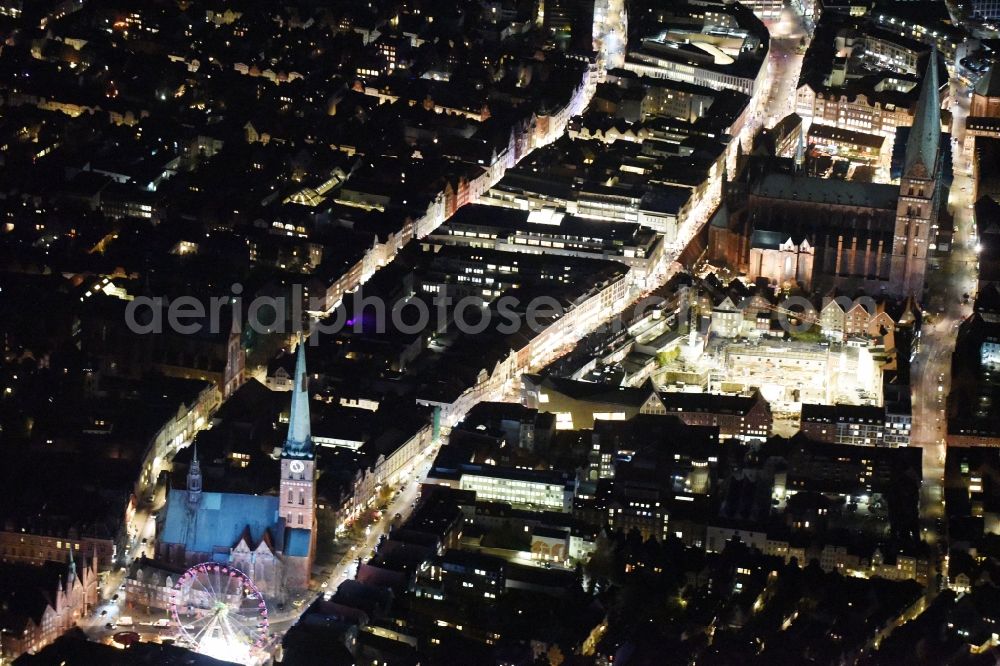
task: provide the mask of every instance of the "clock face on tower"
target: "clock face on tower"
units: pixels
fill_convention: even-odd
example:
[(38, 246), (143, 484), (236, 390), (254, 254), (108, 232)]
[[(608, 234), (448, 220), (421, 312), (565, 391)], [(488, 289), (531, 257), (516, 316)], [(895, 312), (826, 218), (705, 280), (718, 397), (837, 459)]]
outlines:
[(302, 472), (306, 468), (303, 462), (298, 460), (294, 460), (290, 462), (289, 467), (290, 471), (297, 474)]

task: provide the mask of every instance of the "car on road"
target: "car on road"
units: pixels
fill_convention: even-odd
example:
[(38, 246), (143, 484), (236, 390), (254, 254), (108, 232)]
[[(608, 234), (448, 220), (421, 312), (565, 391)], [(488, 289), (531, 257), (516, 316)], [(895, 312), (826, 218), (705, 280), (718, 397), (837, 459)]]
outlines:
[(109, 622), (105, 624), (105, 628), (109, 630), (113, 630), (115, 627), (115, 625), (114, 624)]
[(105, 609), (100, 612), (100, 616), (106, 616), (108, 611)]
[(119, 599), (119, 595), (117, 594), (116, 594), (112, 596), (112, 601), (116, 601)]

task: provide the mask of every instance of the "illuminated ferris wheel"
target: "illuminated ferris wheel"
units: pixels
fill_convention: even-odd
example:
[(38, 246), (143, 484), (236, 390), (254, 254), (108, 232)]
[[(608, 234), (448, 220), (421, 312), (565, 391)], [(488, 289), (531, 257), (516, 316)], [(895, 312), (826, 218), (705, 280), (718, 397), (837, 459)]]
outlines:
[(251, 579), (242, 572), (230, 566), (217, 563), (204, 563), (193, 566), (181, 575), (172, 590), (170, 608), (173, 619), (180, 633), (180, 640), (201, 654), (246, 664), (259, 662), (268, 634), (268, 613), (264, 599)]

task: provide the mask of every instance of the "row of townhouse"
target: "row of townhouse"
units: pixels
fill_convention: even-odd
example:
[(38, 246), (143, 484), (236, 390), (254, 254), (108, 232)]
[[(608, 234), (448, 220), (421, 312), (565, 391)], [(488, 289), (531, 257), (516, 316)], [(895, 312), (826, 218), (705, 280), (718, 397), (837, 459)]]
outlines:
[(810, 84), (806, 83), (797, 89), (796, 98), (796, 112), (807, 124), (818, 123), (833, 127), (889, 137), (894, 137), (897, 126), (910, 126), (913, 121), (913, 114), (909, 107), (878, 100), (876, 95), (863, 93), (847, 94), (835, 89), (826, 89), (814, 90)]
[[(902, 304), (868, 298), (853, 299), (845, 296), (825, 297), (821, 307), (814, 306), (814, 322), (826, 338), (841, 342), (853, 337), (877, 337), (894, 330), (897, 325), (905, 325), (915, 317), (915, 305), (911, 300)], [(776, 303), (774, 299), (758, 293), (744, 298), (729, 294), (722, 296), (711, 308), (711, 330), (721, 337), (733, 338), (745, 336), (756, 330), (770, 331), (772, 319), (778, 316), (788, 316), (782, 303)]]
[[(372, 458), (370, 464), (359, 471), (354, 480), (353, 489), (345, 506), (341, 508), (342, 519), (347, 522), (357, 517), (362, 510), (373, 505), (381, 489), (398, 484), (405, 479), (418, 455), (430, 448), (434, 442), (434, 428), (432, 424), (426, 424), (411, 433), (402, 434), (398, 433), (389, 434), (396, 439), (390, 442), (373, 441), (370, 445)], [(387, 444), (378, 450), (380, 444)]]
[(72, 117), (76, 117), (86, 114), (93, 116), (107, 112), (109, 121), (115, 125), (134, 126), (141, 120), (149, 117), (149, 111), (145, 109), (135, 109), (117, 108), (112, 104), (99, 104), (81, 100), (74, 100), (70, 98), (56, 98), (24, 91), (19, 92), (10, 92), (6, 97), (5, 103), (10, 106), (33, 106), (42, 111), (48, 111), (59, 112)]
[[(0, 620), (0, 663), (9, 663), (26, 653), (36, 653), (76, 626), (77, 622), (86, 618), (98, 602), (99, 575), (95, 558), (91, 558), (88, 565), (81, 556), (79, 569), (71, 558), (68, 564), (62, 563), (40, 568), (0, 568), (0, 595), (10, 583), (20, 588), (17, 593), (6, 595)], [(7, 576), (19, 578), (16, 582)]]
[[(361, 259), (325, 287), (317, 287), (313, 295), (323, 292), (320, 309), (328, 311), (337, 305), (345, 294), (353, 292), (368, 280), (380, 268), (388, 264), (404, 246), (412, 240), (426, 237), (464, 205), (478, 202), (482, 195), (502, 179), (507, 170), (535, 148), (549, 143), (563, 133), (570, 118), (584, 109), (593, 91), (593, 68), (586, 71), (567, 104), (549, 115), (536, 114), (512, 128), (508, 145), (494, 154), (490, 163), (482, 165), (471, 178), (464, 176), (448, 182), (423, 213), (415, 218), (407, 217), (399, 230), (383, 239), (377, 239)], [(373, 207), (378, 207), (378, 202), (367, 202)]]
[(757, 549), (766, 555), (781, 557), (789, 564), (794, 559), (799, 567), (805, 567), (813, 560), (817, 561), (822, 569), (828, 572), (837, 571), (843, 575), (865, 578), (878, 577), (896, 581), (913, 580), (926, 585), (935, 566), (928, 556), (887, 547), (878, 546), (871, 549), (859, 549), (837, 544), (797, 543), (794, 539), (770, 534), (765, 530), (740, 528), (718, 525), (709, 525), (706, 530), (706, 552), (721, 552), (728, 542), (735, 539)]

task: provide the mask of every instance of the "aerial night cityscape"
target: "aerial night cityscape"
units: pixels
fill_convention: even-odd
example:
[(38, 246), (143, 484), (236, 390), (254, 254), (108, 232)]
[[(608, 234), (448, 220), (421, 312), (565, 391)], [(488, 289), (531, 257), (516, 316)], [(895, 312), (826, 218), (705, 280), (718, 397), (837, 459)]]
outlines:
[(1000, 0), (0, 0), (0, 666), (309, 666), (1000, 665)]

